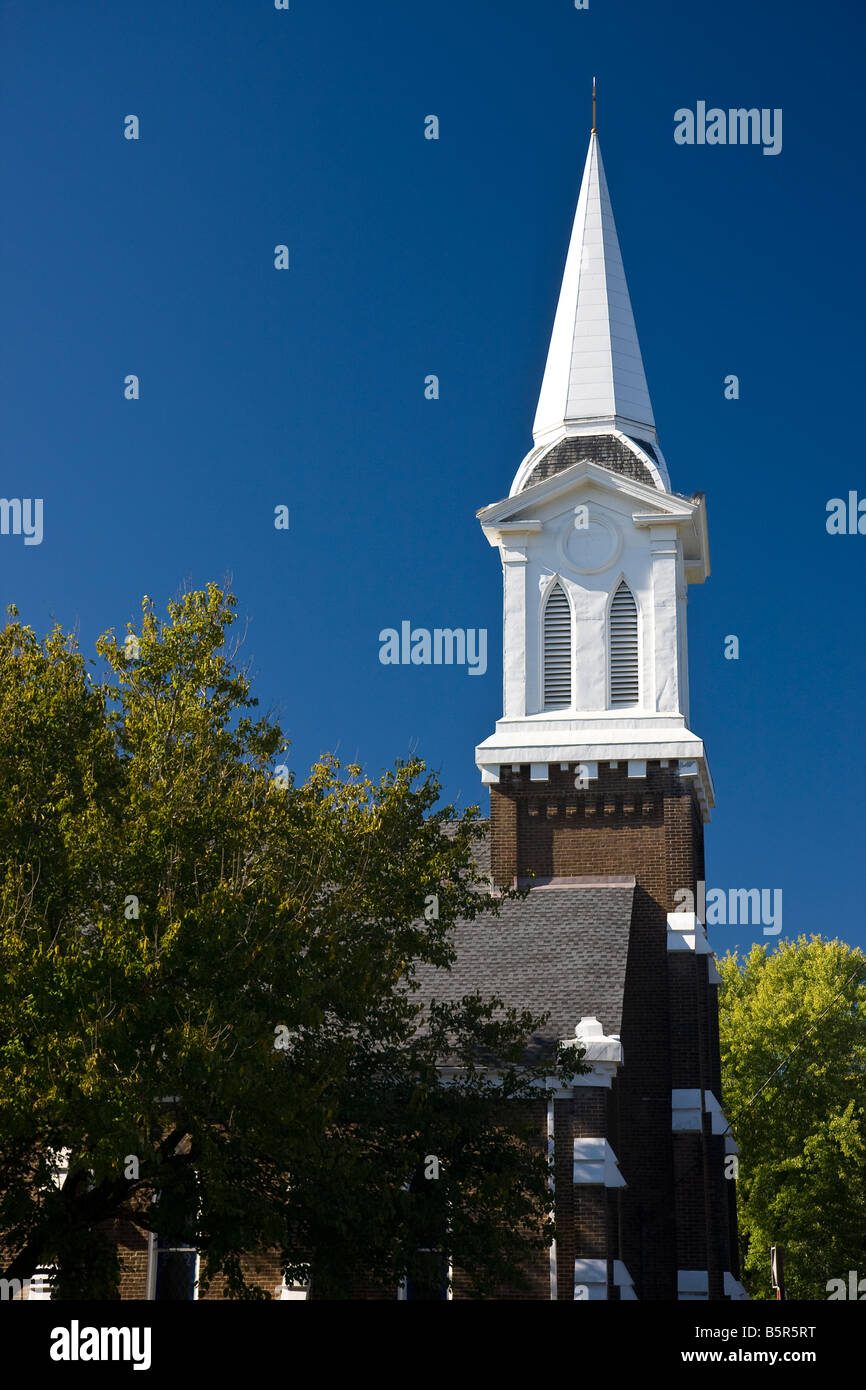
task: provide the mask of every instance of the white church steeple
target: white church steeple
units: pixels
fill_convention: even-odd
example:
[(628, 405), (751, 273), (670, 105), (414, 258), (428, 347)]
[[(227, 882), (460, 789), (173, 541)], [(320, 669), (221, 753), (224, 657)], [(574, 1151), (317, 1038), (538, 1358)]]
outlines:
[(575, 430), (620, 428), (624, 433), (656, 441), (655, 425), (597, 134), (591, 134), (533, 431), (535, 444), (542, 444)]
[(714, 797), (702, 742), (689, 730), (686, 587), (708, 577), (709, 561), (704, 498), (673, 493), (657, 437), (596, 132), (593, 128), (534, 427), (535, 444), (519, 468), (508, 496), (477, 513), (489, 543), (500, 550), (504, 587), (503, 713), (494, 733), (475, 750), (484, 782), (498, 783), (501, 769), (530, 765), (532, 781), (546, 782), (550, 766), (588, 768), (591, 778), (601, 761), (627, 764), (630, 777), (640, 777), (650, 759), (696, 778), (703, 812), (707, 817)]

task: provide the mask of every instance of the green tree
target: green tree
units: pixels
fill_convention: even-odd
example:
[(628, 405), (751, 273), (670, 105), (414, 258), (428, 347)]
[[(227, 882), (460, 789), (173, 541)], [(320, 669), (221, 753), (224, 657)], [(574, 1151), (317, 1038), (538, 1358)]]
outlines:
[[(450, 965), (454, 923), (499, 906), (473, 870), (472, 845), (484, 831), (476, 812), (437, 806), (439, 787), (420, 761), (399, 762), (376, 781), (325, 756), (300, 786), (285, 769), (286, 741), (273, 718), (253, 718), (249, 681), (225, 643), (237, 601), (214, 584), (170, 604), (165, 622), (145, 597), (139, 634), (120, 643), (110, 631), (96, 645), (104, 665), (96, 680), (72, 637), (56, 628), (42, 641), (11, 611), (0, 639), (0, 1248), (8, 1252), (4, 1277), (25, 1278), (40, 1264), (55, 1264), (54, 1297), (116, 1297), (118, 1270), (109, 1223), (124, 1216), (167, 1237), (189, 1236), (202, 1253), (204, 1285), (222, 1272), (234, 1297), (267, 1297), (244, 1273), (241, 1256), (277, 1249), (290, 1279), (313, 1269), (316, 1293), (340, 1296), (360, 1273), (393, 1284), (405, 1272), (422, 1281), (442, 1254), (429, 1246), (433, 1226), (482, 1295), (549, 1242), (547, 1164), (531, 1125), (532, 1071), (519, 1066), (526, 1038), (542, 1021), (475, 998), (433, 1010), (423, 1031), (412, 995), (416, 962)], [(446, 1055), (465, 1064), (454, 1084), (442, 1087), (437, 1064)], [(437, 1158), (438, 1179), (409, 1184), (429, 1155)], [(51, 1180), (63, 1153), (69, 1169), (62, 1187)], [(496, 1073), (478, 1064), (483, 1055), (501, 1059)]]
[(866, 1268), (866, 957), (841, 942), (801, 936), (796, 942), (780, 942), (772, 952), (756, 944), (742, 960), (733, 952), (721, 960), (720, 1021), (724, 1107), (739, 1145), (738, 1214), (744, 1281), (753, 1298), (770, 1298), (769, 1253), (773, 1243), (783, 1246), (789, 1298), (827, 1299), (827, 1283), (854, 1268)]

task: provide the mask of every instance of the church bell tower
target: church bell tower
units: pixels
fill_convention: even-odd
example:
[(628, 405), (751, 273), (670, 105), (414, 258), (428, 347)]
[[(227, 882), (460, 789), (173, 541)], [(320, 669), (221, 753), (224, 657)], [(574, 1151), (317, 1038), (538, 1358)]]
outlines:
[(501, 553), (504, 582), (504, 659), (503, 714), (493, 734), (475, 750), (483, 781), (495, 789), (515, 768), (528, 767), (530, 782), (542, 789), (555, 771), (572, 770), (591, 792), (601, 764), (615, 763), (639, 791), (652, 761), (688, 779), (704, 821), (713, 803), (712, 783), (702, 742), (689, 728), (686, 619), (687, 585), (704, 581), (710, 570), (703, 494), (688, 498), (673, 492), (655, 426), (596, 132), (592, 132), (533, 431), (534, 445), (517, 470), (508, 497), (478, 512), (485, 536)]
[[(559, 974), (574, 973), (588, 1001), (577, 1031), (605, 1061), (576, 1091), (556, 1147), (574, 1144), (576, 1202), (568, 1248), (576, 1289), (597, 1277), (601, 1296), (664, 1299), (745, 1297), (736, 1278), (735, 1210), (725, 1155), (737, 1152), (721, 1107), (717, 988), (719, 981), (703, 924), (693, 909), (704, 874), (704, 830), (715, 799), (704, 744), (690, 726), (687, 642), (687, 591), (710, 575), (704, 495), (674, 492), (656, 429), (596, 129), (592, 130), (534, 424), (532, 447), (516, 471), (508, 496), (478, 512), (485, 537), (501, 556), (504, 591), (503, 715), (476, 751), (476, 761), (491, 797), (491, 873), (498, 887), (532, 883), (530, 899), (553, 926), (573, 924), (576, 953), (590, 940), (575, 915), (594, 893), (633, 893), (629, 917), (596, 923), (592, 959), (556, 959)], [(620, 1166), (616, 1194), (576, 1156), (592, 1145), (606, 1144)], [(546, 935), (539, 924), (535, 960), (545, 969)], [(562, 1248), (556, 1296), (569, 1297)], [(614, 1004), (610, 992), (614, 957), (623, 961)], [(629, 1271), (618, 1295), (615, 1270)]]

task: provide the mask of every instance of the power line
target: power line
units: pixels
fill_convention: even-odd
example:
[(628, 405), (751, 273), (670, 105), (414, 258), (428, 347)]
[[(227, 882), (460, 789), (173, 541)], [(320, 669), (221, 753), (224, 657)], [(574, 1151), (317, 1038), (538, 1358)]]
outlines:
[(818, 1024), (829, 1011), (849, 982), (861, 970), (863, 962), (859, 960), (854, 969), (846, 978), (823, 1012), (809, 1026), (803, 1035), (770, 1075), (765, 1080), (750, 1099), (735, 1115), (728, 1125), (723, 1134), (727, 1134), (736, 1120), (747, 1111), (766, 1087), (786, 1064)]

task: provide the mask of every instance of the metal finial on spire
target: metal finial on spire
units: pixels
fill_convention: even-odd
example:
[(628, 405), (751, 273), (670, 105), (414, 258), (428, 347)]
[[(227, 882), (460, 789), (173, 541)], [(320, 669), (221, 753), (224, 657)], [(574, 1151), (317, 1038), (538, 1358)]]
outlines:
[(596, 79), (593, 75), (593, 115), (591, 133), (597, 133), (596, 102)]

